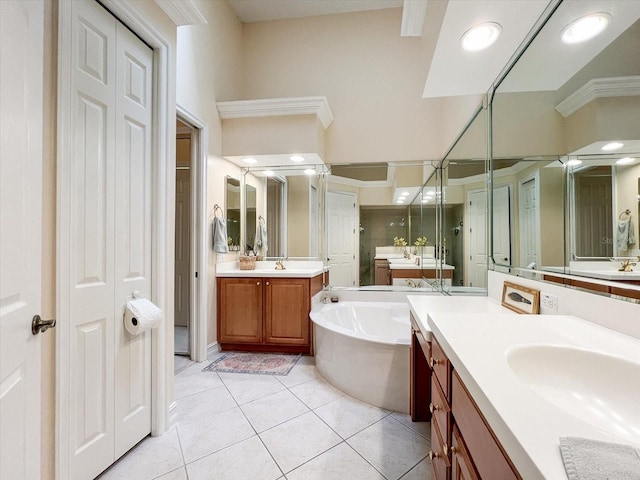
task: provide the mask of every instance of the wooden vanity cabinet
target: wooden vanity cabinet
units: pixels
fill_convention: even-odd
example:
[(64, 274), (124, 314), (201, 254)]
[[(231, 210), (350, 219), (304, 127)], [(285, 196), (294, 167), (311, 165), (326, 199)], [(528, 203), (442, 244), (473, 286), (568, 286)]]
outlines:
[(374, 259), (375, 281), (375, 285), (390, 285), (390, 274), (389, 263), (387, 259)]
[(522, 480), (503, 448), (436, 339), (432, 338), (432, 357), (430, 362), (433, 368), (431, 394), (431, 410), (433, 411), (431, 425), (431, 436), (432, 450), (429, 455), (432, 460), (433, 480), (495, 480)]
[(410, 314), (411, 328), (410, 369), (410, 414), (413, 421), (429, 421), (431, 417), (429, 409), (429, 405), (431, 398), (431, 370), (428, 361), (431, 357), (431, 342), (426, 340), (412, 314)]
[(312, 278), (289, 278), (273, 277), (257, 278), (235, 277), (218, 277), (217, 282), (217, 316), (218, 340), (221, 350), (255, 351), (310, 354), (311, 350), (311, 328), (309, 316), (312, 296), (322, 290), (322, 274)]

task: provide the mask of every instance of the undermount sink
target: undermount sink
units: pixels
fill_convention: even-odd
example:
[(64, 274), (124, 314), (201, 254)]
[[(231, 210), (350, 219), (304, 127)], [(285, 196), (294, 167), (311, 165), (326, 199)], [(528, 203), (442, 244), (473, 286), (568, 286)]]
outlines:
[(415, 264), (415, 258), (410, 259), (406, 258), (390, 258), (389, 257), (388, 262), (394, 264)]
[(594, 351), (562, 346), (542, 345), (531, 345), (512, 348), (506, 355), (507, 364), (514, 373), (537, 393), (551, 403), (578, 418), (613, 435), (627, 439), (636, 445), (640, 436), (640, 368), (640, 363), (635, 362)]

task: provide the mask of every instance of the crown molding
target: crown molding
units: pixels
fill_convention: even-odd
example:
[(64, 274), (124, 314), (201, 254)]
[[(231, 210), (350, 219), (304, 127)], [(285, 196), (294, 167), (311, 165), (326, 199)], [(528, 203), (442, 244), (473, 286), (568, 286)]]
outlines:
[(207, 20), (194, 3), (193, 0), (154, 0), (177, 26), (208, 24)]
[(624, 96), (636, 96), (640, 95), (640, 76), (626, 76), (624, 77), (597, 78), (591, 80), (584, 85), (558, 104), (555, 108), (565, 118), (597, 98), (602, 98)]
[(297, 97), (293, 98), (281, 98), (216, 102), (221, 119), (247, 118), (275, 116), (300, 115), (311, 115), (315, 113), (325, 129), (333, 122), (334, 118), (328, 103), (326, 97)]
[(403, 11), (401, 27), (401, 37), (421, 37), (424, 25), (428, 0), (404, 0), (403, 5)]

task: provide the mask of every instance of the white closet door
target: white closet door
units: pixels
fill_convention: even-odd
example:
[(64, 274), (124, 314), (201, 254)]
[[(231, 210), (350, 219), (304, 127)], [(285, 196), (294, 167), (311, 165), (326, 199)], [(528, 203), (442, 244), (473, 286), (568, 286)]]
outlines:
[[(71, 103), (71, 147), (68, 158), (62, 158), (59, 173), (61, 187), (59, 259), (61, 300), (60, 305), (60, 322), (68, 322), (69, 327), (60, 331), (68, 333), (68, 338), (60, 340), (61, 356), (68, 356), (68, 404), (69, 479), (91, 479), (114, 460), (114, 317), (113, 312), (114, 280), (115, 104), (115, 18), (93, 1), (71, 2), (73, 13), (71, 71), (72, 80)], [(61, 427), (67, 419), (61, 419)]]
[(122, 320), (126, 304), (134, 291), (138, 291), (140, 296), (151, 299), (151, 175), (152, 51), (125, 27), (117, 22), (116, 85), (115, 230), (115, 358), (115, 458), (119, 457), (151, 431), (151, 331), (134, 337), (130, 335), (123, 326)]
[(63, 33), (60, 49), (71, 49), (68, 77), (68, 95), (71, 106), (69, 118), (63, 119), (63, 153), (59, 159), (59, 260), (59, 316), (65, 323), (60, 333), (61, 403), (59, 425), (61, 476), (75, 480), (94, 478), (151, 431), (151, 344), (149, 332), (132, 338), (123, 327), (123, 315), (126, 302), (134, 291), (151, 298), (151, 110), (152, 52), (94, 0), (79, 0), (63, 4), (62, 12), (72, 17), (71, 37)]
[[(43, 2), (30, 2), (1, 0), (0, 5), (0, 312), (0, 479), (23, 480), (36, 480), (40, 478), (40, 431), (41, 427), (40, 364), (41, 335), (35, 336), (31, 334), (31, 319), (36, 314), (40, 314), (41, 290), (42, 153), (43, 29)], [(44, 335), (56, 335), (51, 329)]]

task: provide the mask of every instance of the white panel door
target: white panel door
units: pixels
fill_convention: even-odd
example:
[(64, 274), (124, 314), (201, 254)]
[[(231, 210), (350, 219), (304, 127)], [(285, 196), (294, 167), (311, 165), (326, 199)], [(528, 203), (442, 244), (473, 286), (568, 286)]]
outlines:
[(115, 19), (94, 1), (70, 2), (73, 12), (71, 70), (71, 146), (69, 154), (60, 159), (59, 181), (61, 203), (58, 216), (60, 222), (59, 261), (60, 319), (68, 319), (68, 328), (61, 329), (61, 335), (60, 354), (66, 356), (68, 349), (68, 397), (68, 418), (61, 419), (61, 426), (65, 429), (68, 420), (69, 464), (68, 477), (75, 479), (92, 478), (114, 460), (114, 326), (113, 303), (115, 288), (114, 276), (115, 166), (115, 56), (116, 52)]
[(58, 258), (59, 316), (68, 321), (60, 332), (59, 350), (60, 360), (60, 471), (63, 478), (78, 479), (93, 478), (150, 432), (151, 340), (148, 332), (136, 337), (130, 336), (123, 327), (124, 307), (134, 291), (147, 298), (151, 297), (151, 111), (152, 54), (150, 50), (94, 0), (79, 0), (64, 4), (63, 14), (72, 16), (71, 34), (63, 32), (61, 48), (71, 50), (68, 77), (69, 117), (62, 120), (63, 138), (58, 170), (59, 203), (58, 208)]
[(519, 266), (526, 267), (532, 264), (537, 267), (539, 246), (539, 240), (540, 232), (538, 227), (539, 223), (538, 219), (537, 180), (535, 177), (526, 181), (520, 185), (519, 204), (519, 227), (520, 259)]
[(41, 296), (41, 236), (42, 144), (43, 2), (1, 0), (0, 5), (0, 479), (23, 480), (36, 480), (40, 478), (40, 381), (40, 337), (31, 334), (31, 319), (36, 314), (40, 314)]
[(493, 188), (493, 257), (494, 261), (500, 264), (511, 265), (511, 197), (510, 191), (511, 191), (509, 184)]
[(152, 96), (152, 51), (125, 27), (116, 21), (116, 95), (115, 220), (115, 299), (113, 320), (115, 329), (115, 458), (119, 457), (151, 431), (151, 331), (132, 337), (123, 326), (122, 320), (126, 304), (134, 292), (145, 298), (151, 298), (151, 253), (152, 171), (151, 158)]
[(487, 265), (486, 230), (486, 191), (469, 192), (467, 201), (468, 221), (469, 228), (468, 231), (469, 250), (468, 286), (479, 287), (486, 287)]
[(356, 287), (357, 273), (356, 248), (356, 235), (355, 231), (356, 223), (356, 217), (355, 196), (350, 194), (330, 191), (327, 195), (328, 241), (328, 252), (330, 271), (330, 285), (338, 287)]
[[(191, 226), (190, 222), (191, 214), (190, 208), (191, 198), (190, 179), (192, 170), (182, 168), (176, 170), (176, 194), (175, 217), (175, 256), (174, 313), (174, 325), (179, 326), (189, 327), (190, 311), (190, 282), (191, 268), (190, 264)], [(175, 353), (190, 353), (181, 351)]]

